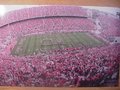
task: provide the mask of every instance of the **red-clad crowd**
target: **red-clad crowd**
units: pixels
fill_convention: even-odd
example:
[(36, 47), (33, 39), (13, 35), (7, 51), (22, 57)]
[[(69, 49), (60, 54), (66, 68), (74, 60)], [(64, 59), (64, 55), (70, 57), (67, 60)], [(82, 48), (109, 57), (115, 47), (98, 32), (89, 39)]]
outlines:
[(100, 23), (101, 28), (100, 32), (102, 33), (100, 34), (101, 36), (102, 37), (110, 41), (112, 40), (110, 39), (115, 37), (115, 36), (119, 37), (120, 35), (120, 29), (119, 31), (120, 27), (120, 24), (119, 26), (120, 20), (120, 19), (114, 16), (112, 16), (104, 14), (100, 14), (98, 18), (100, 22), (99, 25)]
[(0, 56), (0, 85), (11, 86), (56, 86), (54, 87), (63, 86), (71, 86), (69, 87), (80, 86), (115, 86), (118, 84), (118, 80), (120, 53), (118, 52), (120, 49), (120, 45), (109, 45), (111, 46), (106, 46), (98, 48), (94, 48), (84, 49), (80, 47), (78, 48), (68, 48), (61, 50), (57, 50), (49, 52), (50, 53), (41, 54), (34, 56), (17, 57), (9, 56)]
[(87, 17), (88, 16), (87, 13), (86, 9), (80, 7), (72, 6), (63, 6), (65, 5), (61, 6), (56, 5), (52, 6), (39, 6), (28, 8), (20, 9), (12, 11), (11, 11), (7, 13), (1, 18), (0, 19), (0, 27), (8, 24), (11, 23), (23, 20), (26, 20), (32, 18), (44, 17), (55, 16), (76, 16), (80, 17), (79, 16), (83, 17)]
[(18, 23), (11, 24), (7, 26), (0, 28), (0, 30), (5, 32), (6, 31), (10, 31), (12, 36), (16, 37), (16, 36), (20, 35), (22, 36), (24, 35), (37, 33), (38, 35), (38, 33), (51, 32), (60, 32), (67, 31), (65, 32), (76, 31), (87, 31), (94, 30), (95, 26), (93, 22), (92, 21), (92, 20), (84, 18), (74, 18), (64, 17), (66, 18), (59, 17), (56, 17), (52, 18), (48, 18), (34, 19), (30, 20), (22, 21)]

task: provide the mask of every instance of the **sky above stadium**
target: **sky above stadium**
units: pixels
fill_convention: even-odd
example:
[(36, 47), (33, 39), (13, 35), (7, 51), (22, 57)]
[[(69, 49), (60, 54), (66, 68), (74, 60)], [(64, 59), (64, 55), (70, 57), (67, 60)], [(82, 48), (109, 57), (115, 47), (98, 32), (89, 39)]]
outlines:
[[(5, 13), (13, 10), (25, 8), (34, 7), (39, 6), (37, 5), (0, 5), (0, 16), (3, 16)], [(119, 11), (120, 13), (120, 8), (117, 8), (113, 7), (115, 8), (111, 7), (103, 7), (89, 6), (81, 6), (84, 8), (95, 9), (100, 11), (107, 12), (113, 14), (117, 14), (115, 13)]]
[(116, 15), (116, 12), (120, 12), (120, 8), (112, 7), (102, 7), (90, 6), (81, 6), (84, 8), (94, 9), (97, 10), (109, 13)]

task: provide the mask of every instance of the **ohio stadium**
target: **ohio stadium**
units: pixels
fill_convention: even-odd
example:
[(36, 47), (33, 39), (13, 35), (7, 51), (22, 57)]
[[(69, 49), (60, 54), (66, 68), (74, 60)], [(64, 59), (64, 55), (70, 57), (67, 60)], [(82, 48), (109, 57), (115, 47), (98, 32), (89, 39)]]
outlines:
[(36, 7), (32, 7), (13, 10), (8, 12), (4, 15), (0, 17), (0, 86), (26, 86), (49, 87), (83, 87), (88, 86), (86, 87), (107, 86), (118, 86), (120, 51), (120, 20), (119, 16), (96, 10), (90, 9), (85, 8), (77, 6), (38, 6)]

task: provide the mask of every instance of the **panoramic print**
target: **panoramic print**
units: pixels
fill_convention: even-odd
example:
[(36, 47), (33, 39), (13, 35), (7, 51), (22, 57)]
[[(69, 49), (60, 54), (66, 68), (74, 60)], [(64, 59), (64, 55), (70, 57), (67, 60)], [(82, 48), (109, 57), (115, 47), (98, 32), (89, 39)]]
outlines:
[(53, 5), (0, 5), (0, 86), (23, 86), (28, 87), (26, 86), (43, 87), (109, 87), (113, 86), (114, 87), (119, 85), (119, 77), (120, 43), (120, 8), (110, 7), (81, 6), (75, 6)]

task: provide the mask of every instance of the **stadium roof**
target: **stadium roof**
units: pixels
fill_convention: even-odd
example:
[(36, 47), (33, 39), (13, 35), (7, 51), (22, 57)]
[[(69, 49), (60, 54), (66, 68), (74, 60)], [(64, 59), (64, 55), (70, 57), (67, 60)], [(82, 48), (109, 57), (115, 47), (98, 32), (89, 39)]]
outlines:
[[(0, 5), (0, 16), (2, 16), (7, 12), (14, 10), (25, 8), (34, 7), (39, 6), (37, 5)], [(120, 13), (120, 8), (107, 7), (103, 7), (89, 6), (81, 6), (84, 8), (95, 9), (101, 11), (107, 12), (113, 14), (117, 14), (115, 13), (119, 11)]]
[(25, 8), (34, 7), (39, 5), (0, 5), (0, 16), (2, 16), (7, 12), (14, 10)]

